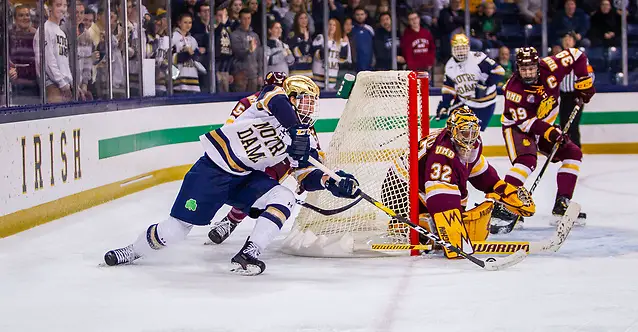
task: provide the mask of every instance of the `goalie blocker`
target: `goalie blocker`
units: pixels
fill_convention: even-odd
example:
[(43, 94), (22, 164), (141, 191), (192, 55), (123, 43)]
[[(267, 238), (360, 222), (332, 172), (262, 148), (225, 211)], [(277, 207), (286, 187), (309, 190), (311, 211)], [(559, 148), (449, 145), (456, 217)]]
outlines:
[[(484, 241), (489, 233), (489, 222), (494, 202), (502, 203), (509, 211), (524, 216), (532, 216), (535, 211), (535, 205), (528, 192), (522, 187), (515, 187), (501, 180), (496, 171), (482, 154), (482, 143), (479, 136), (480, 128), (478, 119), (466, 105), (453, 110), (444, 129), (433, 132), (419, 143), (418, 181), (420, 188), (420, 225), (437, 234), (440, 238), (462, 249), (469, 254), (473, 253), (472, 241)], [(407, 187), (406, 179), (408, 170), (406, 158), (402, 157), (395, 161), (393, 166), (389, 171), (384, 184), (396, 183), (396, 178), (403, 179)], [(486, 193), (487, 200), (475, 208), (465, 212), (468, 194), (467, 186), (468, 182), (477, 189)], [(382, 196), (382, 201), (399, 214), (408, 215), (404, 204), (399, 204)], [(445, 248), (446, 258), (457, 258), (458, 254)]]

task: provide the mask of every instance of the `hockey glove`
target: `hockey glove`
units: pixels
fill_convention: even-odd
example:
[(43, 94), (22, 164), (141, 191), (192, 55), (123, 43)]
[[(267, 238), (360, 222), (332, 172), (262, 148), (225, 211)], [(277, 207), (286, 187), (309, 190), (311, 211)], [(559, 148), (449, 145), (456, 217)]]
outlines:
[(309, 126), (304, 124), (299, 124), (287, 129), (291, 139), (291, 142), (287, 149), (287, 153), (292, 159), (301, 163), (305, 163), (308, 161), (311, 149), (310, 144), (310, 133)]
[(358, 187), (359, 185), (358, 181), (354, 177), (354, 176), (341, 170), (340, 170), (335, 173), (341, 177), (341, 182), (340, 180), (338, 184), (334, 179), (330, 178), (326, 181), (325, 185), (326, 189), (330, 191), (333, 195), (337, 197), (350, 198), (354, 198), (358, 196), (360, 191)]
[(436, 121), (445, 119), (449, 117), (449, 109), (443, 106), (443, 101), (440, 101), (437, 108), (436, 113)]
[(487, 96), (487, 86), (484, 85), (480, 82), (479, 81), (476, 85), (475, 92), (475, 99), (479, 99), (483, 98)]
[(555, 126), (552, 126), (547, 129), (543, 135), (543, 139), (544, 138), (548, 141), (553, 144), (557, 143), (561, 143), (565, 141), (566, 140), (566, 136), (562, 131), (561, 129)]
[(579, 99), (584, 103), (588, 103), (592, 97), (596, 93), (596, 89), (593, 85), (593, 78), (590, 76), (586, 76), (577, 79), (574, 84), (575, 91), (578, 95)]

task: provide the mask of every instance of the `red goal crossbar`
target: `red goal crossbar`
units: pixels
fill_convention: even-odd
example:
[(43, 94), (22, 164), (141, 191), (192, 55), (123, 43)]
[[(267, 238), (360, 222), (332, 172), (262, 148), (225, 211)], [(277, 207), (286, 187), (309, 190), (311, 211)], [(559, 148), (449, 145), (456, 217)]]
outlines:
[[(409, 187), (410, 215), (410, 220), (415, 223), (419, 224), (419, 199), (418, 166), (418, 160), (419, 140), (426, 137), (429, 133), (429, 74), (426, 72), (411, 72), (408, 76), (408, 117), (409, 157), (410, 183)], [(410, 244), (419, 244), (419, 237), (417, 232), (411, 229), (410, 232)], [(419, 250), (411, 250), (411, 256), (418, 255)]]

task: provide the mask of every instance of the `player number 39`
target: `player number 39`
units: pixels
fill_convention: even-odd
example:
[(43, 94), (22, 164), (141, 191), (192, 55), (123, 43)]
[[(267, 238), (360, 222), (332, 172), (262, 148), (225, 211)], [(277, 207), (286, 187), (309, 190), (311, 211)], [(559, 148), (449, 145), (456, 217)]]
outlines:
[(514, 121), (523, 120), (527, 118), (527, 113), (525, 109), (521, 107), (515, 109), (514, 108), (510, 108), (509, 111)]
[(432, 171), (430, 175), (431, 180), (440, 180), (444, 182), (448, 182), (448, 184), (451, 180), (451, 174), (452, 170), (450, 166), (446, 165), (442, 165), (438, 163), (434, 163), (432, 166)]

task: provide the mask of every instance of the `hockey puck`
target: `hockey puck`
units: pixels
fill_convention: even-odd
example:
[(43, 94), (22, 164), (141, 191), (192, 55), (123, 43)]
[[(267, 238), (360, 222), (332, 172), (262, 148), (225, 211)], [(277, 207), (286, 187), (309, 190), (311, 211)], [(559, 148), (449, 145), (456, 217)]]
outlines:
[(497, 260), (495, 259), (496, 258), (490, 257), (486, 259), (486, 262), (494, 262)]

